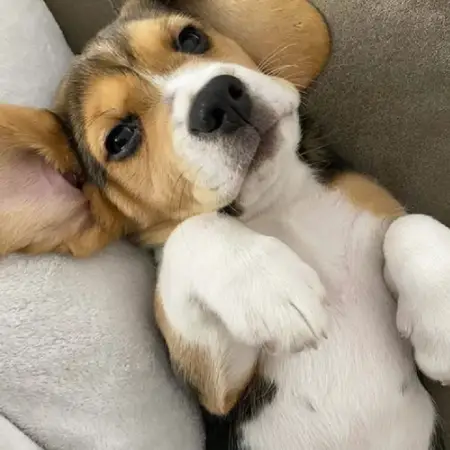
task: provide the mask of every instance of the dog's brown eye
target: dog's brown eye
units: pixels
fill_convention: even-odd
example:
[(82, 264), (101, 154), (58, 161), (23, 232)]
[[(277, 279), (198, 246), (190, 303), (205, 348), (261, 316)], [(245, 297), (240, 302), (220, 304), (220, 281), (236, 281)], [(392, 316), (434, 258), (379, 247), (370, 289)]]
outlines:
[(182, 29), (175, 41), (174, 46), (177, 51), (190, 54), (204, 54), (208, 50), (210, 46), (208, 37), (200, 30), (193, 26), (187, 26)]
[(134, 116), (128, 116), (119, 123), (111, 130), (106, 138), (105, 145), (108, 154), (106, 159), (116, 161), (125, 159), (133, 155), (139, 148), (142, 141), (142, 131), (141, 124), (138, 118)]

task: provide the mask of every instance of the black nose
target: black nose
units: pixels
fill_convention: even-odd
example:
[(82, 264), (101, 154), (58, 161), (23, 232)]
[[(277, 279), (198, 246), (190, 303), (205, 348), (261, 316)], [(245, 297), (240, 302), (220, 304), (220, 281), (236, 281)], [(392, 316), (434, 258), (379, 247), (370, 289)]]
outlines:
[(232, 133), (250, 121), (251, 101), (249, 96), (243, 83), (235, 77), (228, 75), (222, 75), (214, 78), (207, 83), (197, 95), (191, 107), (189, 119), (189, 128), (192, 133), (211, 133), (215, 131), (219, 131), (225, 133)]

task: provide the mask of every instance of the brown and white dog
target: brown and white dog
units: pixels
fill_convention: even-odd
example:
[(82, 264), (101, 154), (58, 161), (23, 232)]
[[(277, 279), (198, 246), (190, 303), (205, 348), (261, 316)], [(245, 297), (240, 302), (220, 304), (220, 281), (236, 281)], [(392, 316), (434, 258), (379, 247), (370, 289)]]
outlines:
[[(0, 108), (0, 193), (1, 253), (59, 251), (84, 256), (125, 235), (145, 245), (164, 244), (155, 308), (157, 321), (166, 341), (173, 364), (195, 390), (205, 410), (208, 449), (291, 450), (429, 450), (442, 444), (435, 438), (436, 415), (431, 399), (417, 377), (415, 363), (429, 377), (444, 382), (450, 381), (450, 231), (429, 217), (405, 215), (400, 205), (380, 186), (348, 169), (339, 158), (317, 147), (312, 129), (299, 126), (300, 95), (292, 83), (260, 72), (257, 45), (251, 57), (236, 43), (204, 23), (160, 5), (127, 4), (117, 22), (102, 32), (79, 57), (62, 85), (54, 112), (8, 107)], [(298, 0), (298, 8), (312, 17), (309, 50), (314, 49), (309, 75), (317, 74), (329, 53), (324, 23), (306, 2)]]

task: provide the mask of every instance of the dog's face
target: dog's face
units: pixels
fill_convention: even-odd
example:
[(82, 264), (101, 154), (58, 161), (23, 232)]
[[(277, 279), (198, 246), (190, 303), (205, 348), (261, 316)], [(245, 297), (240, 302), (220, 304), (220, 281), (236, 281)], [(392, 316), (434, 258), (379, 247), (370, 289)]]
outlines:
[[(39, 164), (44, 163), (42, 156), (57, 170), (79, 174), (85, 179), (82, 196), (60, 178), (50, 185), (64, 187), (48, 194), (47, 204), (54, 203), (55, 195), (63, 204), (68, 192), (72, 201), (75, 197), (82, 217), (59, 206), (58, 229), (64, 237), (56, 239), (54, 233), (49, 246), (47, 238), (13, 246), (14, 250), (27, 247), (35, 251), (58, 249), (78, 254), (88, 254), (123, 234), (134, 234), (147, 244), (163, 242), (177, 224), (190, 215), (220, 209), (239, 197), (246, 179), (272, 157), (292, 130), (294, 134), (297, 126), (295, 119), (299, 96), (294, 87), (280, 79), (263, 75), (247, 54), (236, 43), (196, 20), (163, 7), (136, 7), (126, 5), (120, 18), (96, 37), (76, 61), (61, 86), (55, 108), (55, 114), (38, 112), (49, 124), (49, 130), (38, 130), (22, 145), (28, 154), (31, 149), (39, 149)], [(0, 137), (8, 147), (17, 147), (14, 136), (0, 131)], [(21, 119), (32, 113), (15, 109), (16, 122), (22, 122), (25, 130), (31, 127)], [(47, 149), (49, 133), (60, 141), (58, 148)], [(68, 234), (61, 228), (68, 215), (74, 229)], [(42, 175), (42, 168), (34, 168), (33, 172), (37, 178)], [(52, 171), (46, 166), (46, 180)], [(50, 177), (57, 179), (58, 173), (54, 170)], [(11, 110), (3, 113), (11, 119)], [(91, 218), (86, 216), (88, 204)]]
[(298, 105), (298, 95), (295, 89), (283, 81), (260, 74), (255, 64), (237, 44), (197, 21), (165, 10), (154, 10), (148, 15), (138, 16), (114, 25), (92, 43), (67, 79), (60, 110), (74, 129), (83, 164), (108, 200), (135, 225), (138, 232), (155, 230), (199, 212), (218, 209), (228, 204), (236, 198), (251, 165), (264, 154), (268, 155), (277, 144), (274, 131), (282, 118), (293, 113)]
[(261, 173), (265, 183), (268, 173), (262, 169), (276, 158), (277, 152), (285, 148), (285, 140), (297, 137), (298, 121), (290, 119), (296, 118), (299, 104), (299, 94), (293, 86), (281, 80), (264, 75), (250, 64), (246, 65), (213, 60), (200, 62), (182, 67), (161, 83), (163, 95), (169, 105), (171, 126), (170, 137), (173, 152), (181, 159), (191, 175), (190, 181), (212, 193), (216, 208), (227, 205), (243, 195), (247, 197), (253, 194), (242, 187), (250, 185), (245, 182)]

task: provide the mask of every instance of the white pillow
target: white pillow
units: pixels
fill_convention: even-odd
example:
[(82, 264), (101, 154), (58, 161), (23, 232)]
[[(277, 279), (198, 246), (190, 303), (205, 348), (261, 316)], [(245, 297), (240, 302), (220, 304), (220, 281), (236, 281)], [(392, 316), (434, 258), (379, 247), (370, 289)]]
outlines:
[[(34, 257), (13, 255), (0, 261), (0, 450), (22, 450), (36, 448), (30, 439), (43, 448), (79, 450), (201, 450), (202, 436), (198, 411), (175, 382), (156, 330), (151, 321), (151, 301), (154, 285), (153, 265), (148, 256), (127, 244), (119, 242), (93, 258), (79, 260), (53, 255)], [(73, 57), (57, 25), (42, 0), (0, 0), (0, 102), (48, 108), (58, 84)]]
[(62, 33), (45, 4), (42, 0), (1, 0), (0, 19), (0, 102), (18, 104), (27, 106), (48, 107), (51, 103), (56, 88), (60, 80), (67, 69), (73, 55), (63, 37)]
[[(153, 286), (152, 262), (145, 253), (124, 243), (117, 243), (96, 256), (85, 260), (78, 260), (50, 255), (40, 257), (12, 256), (0, 262), (0, 413), (27, 432), (28, 436), (45, 449), (99, 450), (200, 450), (202, 441), (200, 421), (195, 407), (175, 382), (156, 330), (151, 321), (151, 295)], [(15, 446), (5, 448), (0, 434), (0, 450), (23, 450), (21, 439)]]

